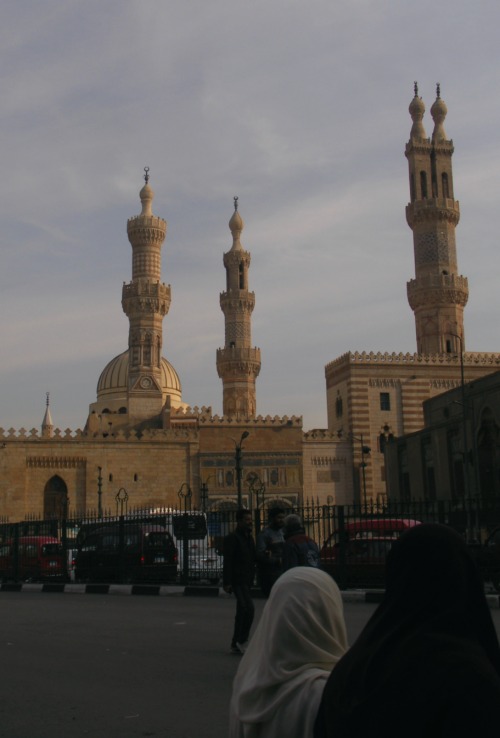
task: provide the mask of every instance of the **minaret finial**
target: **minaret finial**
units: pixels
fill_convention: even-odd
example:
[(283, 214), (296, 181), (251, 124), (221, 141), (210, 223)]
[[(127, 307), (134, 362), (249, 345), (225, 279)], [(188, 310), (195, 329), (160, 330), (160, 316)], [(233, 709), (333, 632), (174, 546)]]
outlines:
[(236, 212), (238, 209), (238, 196), (234, 196), (233, 201), (234, 199), (234, 206)]
[(436, 88), (436, 96), (439, 100), (440, 98), (440, 83), (437, 83)]
[(49, 402), (50, 392), (46, 392), (46, 406), (48, 409), (49, 405)]
[(414, 93), (415, 97), (418, 97), (418, 83), (416, 80), (414, 83)]
[(149, 180), (149, 166), (145, 166), (144, 169), (145, 174), (144, 175), (145, 183), (148, 184)]

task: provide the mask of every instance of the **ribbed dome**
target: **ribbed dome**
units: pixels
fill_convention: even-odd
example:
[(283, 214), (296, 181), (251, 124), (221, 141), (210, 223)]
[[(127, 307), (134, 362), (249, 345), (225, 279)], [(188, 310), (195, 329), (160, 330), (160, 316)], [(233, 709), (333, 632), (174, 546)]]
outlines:
[[(97, 400), (111, 399), (121, 397), (126, 398), (127, 394), (128, 386), (129, 354), (128, 349), (109, 362), (102, 372), (98, 381), (97, 388)], [(182, 389), (179, 377), (173, 366), (163, 356), (161, 362), (162, 378), (161, 376), (163, 400), (165, 400), (168, 394), (171, 397), (173, 406), (176, 406), (181, 400)]]

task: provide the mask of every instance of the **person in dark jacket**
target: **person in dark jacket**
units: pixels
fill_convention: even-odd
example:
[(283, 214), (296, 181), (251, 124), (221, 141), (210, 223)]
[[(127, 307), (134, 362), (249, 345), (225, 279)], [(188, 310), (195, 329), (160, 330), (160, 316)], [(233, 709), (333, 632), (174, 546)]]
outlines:
[(467, 545), (455, 531), (442, 525), (417, 525), (395, 541), (386, 559), (386, 591), (383, 600), (350, 650), (336, 665), (326, 684), (315, 725), (314, 738), (394, 738), (403, 735), (407, 738), (498, 735), (500, 708), (500, 647), (484, 592), (484, 585)]
[(306, 566), (319, 567), (320, 563), (320, 554), (318, 546), (315, 541), (308, 536), (305, 532), (302, 520), (297, 514), (290, 514), (285, 518), (284, 525), (284, 534), (285, 542), (282, 557), (283, 562), (282, 567), (283, 571), (298, 566)]
[(257, 537), (256, 547), (259, 576), (261, 588), (265, 597), (269, 596), (272, 587), (274, 583), (282, 573), (282, 554), (284, 543), (284, 538), (283, 531), (285, 515), (284, 509), (280, 507), (274, 507), (269, 510), (269, 521), (268, 526), (261, 531)]
[(255, 543), (252, 533), (252, 514), (247, 510), (241, 509), (236, 512), (236, 529), (224, 538), (223, 557), (223, 587), (226, 592), (235, 594), (236, 600), (236, 611), (233, 634), (231, 645), (231, 653), (242, 654), (246, 649), (254, 616), (254, 606), (251, 594), (251, 588), (253, 584), (255, 575), (256, 551)]

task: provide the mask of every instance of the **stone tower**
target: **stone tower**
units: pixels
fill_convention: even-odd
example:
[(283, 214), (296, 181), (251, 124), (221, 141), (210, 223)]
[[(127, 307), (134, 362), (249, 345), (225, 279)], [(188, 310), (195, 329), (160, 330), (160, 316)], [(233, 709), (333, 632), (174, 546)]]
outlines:
[(261, 367), (260, 349), (251, 347), (251, 317), (255, 303), (255, 293), (248, 291), (248, 274), (251, 258), (249, 252), (243, 249), (240, 239), (244, 224), (238, 210), (238, 198), (234, 197), (235, 210), (228, 224), (233, 238), (233, 245), (223, 258), (226, 274), (226, 291), (220, 294), (220, 305), (225, 317), (225, 347), (217, 350), (216, 362), (218, 374), (223, 383), (223, 415), (241, 418), (256, 417), (256, 388), (255, 383)]
[(145, 167), (145, 184), (140, 193), (142, 211), (140, 215), (130, 218), (127, 223), (127, 234), (132, 247), (132, 282), (123, 285), (122, 294), (122, 307), (129, 320), (128, 381), (128, 416), (137, 419), (150, 417), (162, 410), (162, 322), (169, 309), (171, 297), (170, 286), (160, 282), (161, 270), (161, 248), (166, 235), (167, 225), (166, 221), (153, 215), (152, 210), (153, 191), (149, 185), (149, 168)]
[(415, 269), (415, 278), (407, 282), (407, 294), (409, 303), (415, 315), (417, 346), (418, 354), (464, 353), (465, 349), (463, 311), (468, 299), (468, 284), (466, 278), (458, 274), (455, 235), (455, 229), (460, 217), (459, 204), (454, 198), (452, 164), (453, 142), (447, 138), (443, 125), (447, 112), (446, 106), (440, 95), (440, 87), (437, 85), (437, 97), (430, 111), (434, 122), (432, 138), (427, 138), (422, 121), (425, 107), (415, 82), (415, 96), (408, 107), (413, 123), (405, 154), (408, 159), (411, 201), (406, 208), (407, 222), (413, 232)]

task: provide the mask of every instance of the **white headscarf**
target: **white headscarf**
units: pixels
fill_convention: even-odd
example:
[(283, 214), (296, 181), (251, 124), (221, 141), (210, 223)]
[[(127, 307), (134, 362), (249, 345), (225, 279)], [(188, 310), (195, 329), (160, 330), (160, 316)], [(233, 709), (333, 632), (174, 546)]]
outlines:
[(234, 680), (230, 711), (229, 738), (297, 738), (312, 738), (314, 722), (325, 683), (334, 666), (347, 649), (347, 639), (340, 591), (331, 577), (321, 570), (310, 567), (296, 567), (285, 572), (274, 585), (255, 632), (243, 657)]

